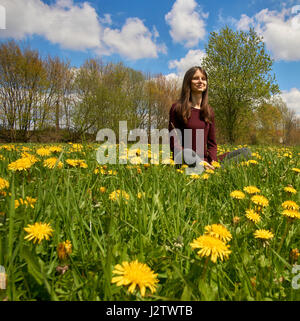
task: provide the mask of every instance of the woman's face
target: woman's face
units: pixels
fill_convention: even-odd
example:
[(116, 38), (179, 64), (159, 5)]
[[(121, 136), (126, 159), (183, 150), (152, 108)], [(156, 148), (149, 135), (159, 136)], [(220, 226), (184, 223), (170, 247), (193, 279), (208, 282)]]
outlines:
[(191, 82), (191, 91), (194, 93), (203, 93), (207, 88), (207, 80), (204, 74), (198, 69), (197, 70), (193, 76)]

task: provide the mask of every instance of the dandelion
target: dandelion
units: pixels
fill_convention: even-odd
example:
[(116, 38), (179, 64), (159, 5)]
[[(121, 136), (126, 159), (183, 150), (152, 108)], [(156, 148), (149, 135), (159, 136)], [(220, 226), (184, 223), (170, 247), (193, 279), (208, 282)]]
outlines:
[(220, 258), (222, 262), (224, 258), (225, 259), (228, 259), (228, 257), (231, 252), (229, 249), (229, 245), (226, 244), (222, 241), (212, 236), (208, 235), (203, 235), (198, 238), (194, 240), (193, 241), (190, 245), (193, 249), (201, 249), (196, 253), (201, 257), (210, 257), (212, 262), (216, 263), (217, 259)]
[(19, 206), (24, 205), (27, 207), (29, 206), (33, 208), (34, 208), (34, 204), (36, 203), (37, 199), (33, 198), (27, 196), (26, 199), (23, 200), (22, 198), (15, 200), (15, 208), (17, 209)]
[(54, 157), (53, 157), (46, 159), (43, 163), (44, 167), (46, 167), (52, 169), (56, 167), (58, 168), (62, 168), (63, 167), (63, 163), (60, 161), (58, 161), (58, 158)]
[(263, 229), (258, 229), (260, 230), (256, 230), (254, 233), (255, 238), (266, 240), (271, 239), (274, 237), (274, 234), (270, 231)]
[(73, 167), (87, 168), (88, 166), (85, 162), (84, 160), (68, 159), (67, 158), (66, 163), (69, 165)]
[(13, 162), (8, 165), (8, 169), (14, 171), (21, 171), (29, 169), (33, 165), (33, 161), (29, 157), (26, 157), (18, 159), (17, 160)]
[(300, 219), (300, 212), (292, 209), (285, 209), (281, 214), (291, 219), (295, 219), (296, 218)]
[(255, 160), (251, 160), (251, 159), (247, 161), (247, 165), (251, 164), (255, 164), (254, 165), (259, 163)]
[(65, 260), (72, 252), (72, 245), (71, 241), (67, 240), (66, 241), (59, 243), (57, 247), (57, 253), (60, 260)]
[(248, 209), (247, 211), (246, 209), (246, 215), (245, 215), (247, 218), (255, 223), (258, 223), (261, 219), (260, 215), (253, 210), (252, 209)]
[(26, 239), (29, 241), (33, 240), (33, 243), (36, 243), (37, 240), (39, 244), (43, 239), (49, 240), (50, 236), (52, 236), (53, 230), (49, 224), (50, 223), (46, 223), (36, 222), (36, 223), (32, 225), (30, 224), (26, 227), (23, 229), (29, 234), (23, 238)]
[(211, 224), (213, 225), (209, 225), (205, 226), (205, 234), (212, 236), (224, 242), (230, 241), (232, 239), (232, 235), (231, 234), (226, 228), (226, 227), (220, 224)]
[(267, 207), (269, 204), (269, 202), (267, 198), (261, 195), (255, 195), (251, 197), (251, 201), (255, 204), (261, 207)]
[(288, 193), (295, 194), (297, 194), (297, 190), (295, 189), (291, 186), (288, 186), (284, 188), (284, 191)]
[(140, 199), (144, 197), (145, 197), (145, 192), (138, 192), (137, 194), (137, 198)]
[(292, 172), (293, 171), (297, 173), (300, 173), (300, 169), (298, 168), (292, 168)]
[(126, 200), (129, 200), (130, 197), (129, 194), (122, 190), (118, 189), (119, 190), (114, 191), (109, 195), (109, 199), (113, 201), (119, 201), (121, 197), (122, 198)]
[(260, 189), (259, 189), (255, 186), (247, 186), (243, 188), (244, 191), (249, 194), (255, 194), (260, 193)]
[(6, 180), (0, 177), (0, 190), (2, 190), (8, 188), (9, 188), (9, 182)]
[(81, 144), (73, 144), (71, 143), (72, 146), (70, 151), (73, 152), (81, 152), (83, 148), (83, 145)]
[(209, 174), (205, 173), (202, 175), (202, 179), (204, 180), (208, 180), (210, 176)]
[(215, 168), (220, 168), (221, 167), (220, 163), (216, 161), (212, 161), (211, 165)]
[(234, 216), (233, 219), (233, 224), (235, 224), (235, 225), (239, 223), (240, 219), (240, 217), (236, 216)]
[(297, 261), (300, 255), (299, 251), (296, 247), (294, 250), (293, 248), (290, 252), (290, 258), (292, 262), (293, 262)]
[(158, 281), (157, 276), (146, 264), (140, 263), (136, 260), (128, 263), (126, 261), (121, 264), (117, 264), (112, 272), (113, 273), (119, 275), (112, 278), (111, 282), (116, 284), (118, 286), (125, 286), (130, 285), (128, 289), (128, 293), (134, 293), (136, 286), (138, 286), (142, 297), (146, 294), (146, 288), (149, 288), (152, 294), (156, 291)]
[(42, 148), (37, 149), (36, 153), (40, 156), (49, 156), (51, 153), (51, 151), (47, 148), (42, 147)]
[(281, 204), (284, 209), (293, 210), (299, 210), (299, 205), (297, 205), (297, 203), (293, 201), (289, 200), (286, 201)]
[(231, 191), (230, 196), (234, 199), (243, 199), (245, 198), (245, 194), (241, 191), (240, 190), (236, 190), (232, 192)]
[(106, 191), (106, 187), (102, 187), (104, 186), (100, 187), (100, 189), (99, 189), (101, 193), (105, 193)]
[(62, 150), (63, 149), (59, 146), (52, 146), (47, 149), (52, 153), (60, 153)]

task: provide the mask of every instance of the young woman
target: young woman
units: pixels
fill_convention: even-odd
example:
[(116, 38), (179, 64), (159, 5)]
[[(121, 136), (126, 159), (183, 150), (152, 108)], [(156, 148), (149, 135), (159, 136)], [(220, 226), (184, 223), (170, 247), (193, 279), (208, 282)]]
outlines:
[(229, 153), (222, 154), (217, 158), (217, 145), (215, 135), (215, 124), (213, 108), (208, 103), (208, 86), (207, 75), (204, 69), (198, 66), (189, 69), (184, 76), (181, 93), (179, 100), (171, 106), (169, 117), (170, 147), (173, 154), (173, 158), (176, 164), (186, 163), (190, 166), (194, 166), (200, 162), (204, 162), (205, 166), (213, 169), (215, 168), (211, 165), (212, 161), (224, 162), (239, 161), (242, 159), (248, 159), (251, 155), (250, 149), (242, 148)]

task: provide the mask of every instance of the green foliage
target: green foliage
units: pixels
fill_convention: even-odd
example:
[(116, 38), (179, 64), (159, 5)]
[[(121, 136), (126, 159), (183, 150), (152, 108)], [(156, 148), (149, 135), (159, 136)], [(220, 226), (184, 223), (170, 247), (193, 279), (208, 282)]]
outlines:
[(238, 31), (234, 31), (225, 26), (219, 33), (215, 32), (211, 33), (206, 49), (207, 56), (203, 59), (203, 66), (208, 74), (210, 102), (215, 109), (218, 125), (229, 143), (235, 143), (243, 128), (247, 128), (247, 125), (251, 123), (251, 113), (260, 102), (279, 92), (279, 88), (275, 81), (275, 76), (271, 75), (273, 61), (265, 51), (263, 39), (257, 35), (255, 31), (251, 28), (248, 32)]

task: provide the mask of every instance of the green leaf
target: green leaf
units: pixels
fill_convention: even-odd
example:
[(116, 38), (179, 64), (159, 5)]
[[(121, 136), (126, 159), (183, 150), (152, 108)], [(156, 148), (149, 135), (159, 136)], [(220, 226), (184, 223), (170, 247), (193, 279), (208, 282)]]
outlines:
[(187, 286), (185, 286), (183, 292), (181, 296), (181, 300), (185, 301), (189, 301), (191, 300), (192, 290)]
[(41, 272), (41, 267), (36, 256), (30, 251), (28, 247), (23, 247), (21, 254), (21, 255), (25, 260), (27, 263), (28, 272), (32, 275), (39, 285), (41, 285), (43, 284), (43, 280), (44, 278), (42, 273)]
[(204, 297), (204, 300), (207, 301), (212, 301), (216, 299), (217, 293), (217, 287), (212, 287), (204, 280), (200, 279), (198, 285), (199, 290)]

